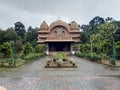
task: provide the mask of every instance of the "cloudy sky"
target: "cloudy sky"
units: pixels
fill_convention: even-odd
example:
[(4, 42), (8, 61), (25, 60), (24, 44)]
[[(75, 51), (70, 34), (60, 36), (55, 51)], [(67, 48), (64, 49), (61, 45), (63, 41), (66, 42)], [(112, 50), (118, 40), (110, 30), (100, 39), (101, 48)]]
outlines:
[(82, 24), (88, 24), (88, 23), (92, 18), (96, 16), (100, 16), (105, 18), (109, 16), (110, 17), (112, 17), (117, 20), (120, 20), (120, 0), (0, 0), (0, 28), (5, 29), (6, 29), (9, 27), (14, 27), (14, 23), (18, 21), (22, 22), (26, 27), (26, 28), (29, 26), (35, 27), (39, 27), (40, 25), (44, 20), (49, 24), (54, 21), (55, 21), (60, 18), (60, 19), (65, 21), (69, 23), (70, 22), (75, 20), (75, 21), (81, 25)]

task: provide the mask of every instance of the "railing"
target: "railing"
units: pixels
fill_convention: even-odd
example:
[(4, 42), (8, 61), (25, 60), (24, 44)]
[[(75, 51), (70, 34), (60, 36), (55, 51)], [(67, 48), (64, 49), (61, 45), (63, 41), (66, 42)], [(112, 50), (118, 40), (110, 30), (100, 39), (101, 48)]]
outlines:
[(65, 37), (60, 36), (56, 37), (48, 37), (47, 40), (73, 40), (72, 37)]

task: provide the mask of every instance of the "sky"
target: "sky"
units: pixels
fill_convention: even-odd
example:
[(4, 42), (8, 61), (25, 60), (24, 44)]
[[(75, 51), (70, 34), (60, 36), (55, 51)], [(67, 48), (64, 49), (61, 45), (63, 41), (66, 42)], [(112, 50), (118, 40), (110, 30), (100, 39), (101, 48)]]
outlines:
[(104, 18), (109, 17), (114, 17), (112, 18), (119, 21), (120, 19), (120, 0), (0, 0), (0, 28), (5, 30), (6, 29), (9, 27), (14, 27), (14, 23), (19, 21), (23, 23), (25, 25), (26, 29), (30, 26), (34, 27), (32, 28), (39, 27), (40, 27), (40, 24), (44, 21), (46, 21), (50, 26), (50, 23), (59, 19), (60, 19), (68, 23), (72, 22), (70, 21), (75, 21), (80, 25), (84, 24), (88, 24), (90, 20), (91, 20), (96, 16), (100, 16)]

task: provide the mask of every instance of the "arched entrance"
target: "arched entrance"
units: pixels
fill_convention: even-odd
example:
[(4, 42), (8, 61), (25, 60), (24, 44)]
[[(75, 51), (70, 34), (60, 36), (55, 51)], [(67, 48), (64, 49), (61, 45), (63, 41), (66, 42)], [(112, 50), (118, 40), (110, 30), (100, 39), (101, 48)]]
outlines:
[(66, 51), (70, 51), (70, 49), (71, 43), (69, 42), (49, 42), (48, 44), (50, 53), (51, 51), (54, 52), (59, 52)]

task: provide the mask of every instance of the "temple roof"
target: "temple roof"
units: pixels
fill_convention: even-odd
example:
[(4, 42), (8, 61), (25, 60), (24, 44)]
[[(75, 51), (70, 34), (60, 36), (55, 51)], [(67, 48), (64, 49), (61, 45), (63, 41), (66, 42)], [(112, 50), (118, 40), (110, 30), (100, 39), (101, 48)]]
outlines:
[(65, 22), (61, 20), (56, 20), (58, 21), (54, 21), (54, 22), (50, 24), (49, 30), (53, 29), (55, 26), (63, 26), (70, 31), (70, 29), (69, 25)]
[(58, 26), (62, 26), (66, 28), (69, 32), (79, 32), (79, 25), (74, 21), (73, 21), (69, 24), (68, 24), (65, 22), (61, 20), (59, 20), (52, 22), (50, 25), (49, 27), (48, 25), (44, 20), (43, 22), (40, 26), (40, 32), (46, 32), (46, 31), (50, 32), (54, 27)]
[(79, 25), (74, 21), (73, 20), (70, 24), (70, 29), (73, 30), (79, 30)]
[(40, 30), (48, 30), (49, 29), (48, 25), (44, 20), (43, 22), (40, 26)]

